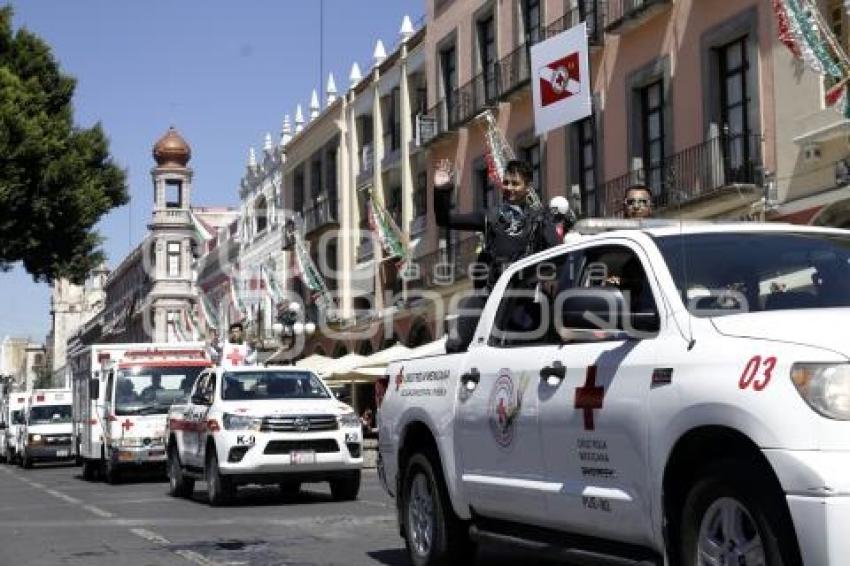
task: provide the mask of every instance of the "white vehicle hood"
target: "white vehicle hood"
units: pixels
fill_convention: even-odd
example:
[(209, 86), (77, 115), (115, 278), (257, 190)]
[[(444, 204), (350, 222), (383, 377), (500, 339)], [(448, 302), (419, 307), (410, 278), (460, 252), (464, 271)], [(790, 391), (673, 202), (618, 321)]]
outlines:
[(58, 423), (56, 424), (32, 424), (27, 427), (27, 434), (33, 434), (51, 435), (72, 434), (72, 423)]
[(845, 327), (850, 317), (850, 308), (829, 308), (827, 309), (801, 309), (748, 313), (711, 318), (712, 323), (721, 334), (729, 336), (769, 340), (826, 349), (850, 358), (850, 339), (841, 329)]
[[(116, 416), (117, 420), (112, 423), (112, 433), (113, 438), (155, 438), (164, 436), (167, 418), (165, 414), (158, 415), (146, 415)], [(128, 420), (133, 424), (128, 428), (124, 425)]]
[(337, 415), (351, 411), (350, 407), (333, 399), (287, 399), (285, 400), (261, 401), (230, 401), (224, 403), (223, 408), (225, 412), (242, 415), (261, 417), (278, 415), (282, 416), (293, 415), (309, 415), (332, 414)]

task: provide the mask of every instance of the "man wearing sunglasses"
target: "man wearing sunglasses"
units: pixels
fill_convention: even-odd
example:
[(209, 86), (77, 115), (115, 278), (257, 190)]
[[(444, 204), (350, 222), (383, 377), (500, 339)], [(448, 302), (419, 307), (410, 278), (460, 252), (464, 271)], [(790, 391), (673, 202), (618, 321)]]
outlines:
[(643, 219), (652, 217), (652, 194), (650, 188), (644, 185), (633, 185), (628, 188), (625, 193), (624, 204), (624, 218), (629, 219)]

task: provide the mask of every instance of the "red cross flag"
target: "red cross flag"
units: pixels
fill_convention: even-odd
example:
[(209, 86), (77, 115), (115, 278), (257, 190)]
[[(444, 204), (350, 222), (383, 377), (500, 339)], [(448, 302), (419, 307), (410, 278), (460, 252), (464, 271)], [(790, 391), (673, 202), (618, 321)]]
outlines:
[(588, 59), (587, 24), (583, 22), (578, 25), (531, 47), (531, 66), (536, 77), (532, 82), (536, 134), (540, 135), (551, 130), (578, 121), (592, 114), (590, 77)]

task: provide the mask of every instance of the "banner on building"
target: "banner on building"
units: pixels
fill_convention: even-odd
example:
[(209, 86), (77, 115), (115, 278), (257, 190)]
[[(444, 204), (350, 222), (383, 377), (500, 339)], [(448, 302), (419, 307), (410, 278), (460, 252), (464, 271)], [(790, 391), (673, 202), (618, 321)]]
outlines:
[(588, 41), (586, 21), (551, 38), (532, 46), (530, 55), (535, 124), (535, 131), (538, 136), (552, 130), (572, 123), (590, 116), (592, 112), (590, 73), (588, 59)]

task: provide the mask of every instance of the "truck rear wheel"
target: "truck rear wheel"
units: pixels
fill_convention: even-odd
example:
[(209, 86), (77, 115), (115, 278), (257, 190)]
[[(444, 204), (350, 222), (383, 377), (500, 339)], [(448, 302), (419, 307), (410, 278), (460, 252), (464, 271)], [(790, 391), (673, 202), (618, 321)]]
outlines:
[(95, 462), (89, 459), (84, 459), (82, 465), (82, 476), (85, 481), (93, 481), (96, 479), (98, 466)]
[(683, 566), (701, 566), (711, 564), (734, 564), (742, 566), (760, 565), (773, 566), (798, 566), (801, 562), (791, 521), (781, 493), (776, 493), (766, 482), (746, 478), (741, 469), (751, 470), (728, 461), (719, 463), (693, 485), (687, 496), (683, 510), (680, 535), (679, 563)]
[(171, 448), (168, 452), (167, 474), (169, 479), (169, 494), (174, 497), (187, 498), (192, 496), (194, 490), (195, 478), (185, 477), (176, 448)]
[(116, 462), (110, 457), (105, 460), (104, 469), (105, 480), (108, 484), (115, 485), (119, 484), (121, 480), (121, 474)]
[(457, 517), (453, 511), (438, 459), (433, 453), (416, 453), (407, 462), (402, 492), (402, 516), (404, 523), (405, 542), (411, 562), (416, 566), (443, 566), (474, 563), (476, 547), (469, 537), (469, 526)]
[(235, 494), (235, 487), (231, 478), (221, 474), (216, 453), (214, 447), (208, 451), (206, 463), (205, 477), (207, 482), (208, 498), (210, 505), (215, 506), (221, 506), (229, 504), (232, 500)]
[(360, 470), (355, 470), (330, 481), (330, 485), (332, 496), (335, 501), (351, 501), (357, 499), (360, 487), (361, 477)]

